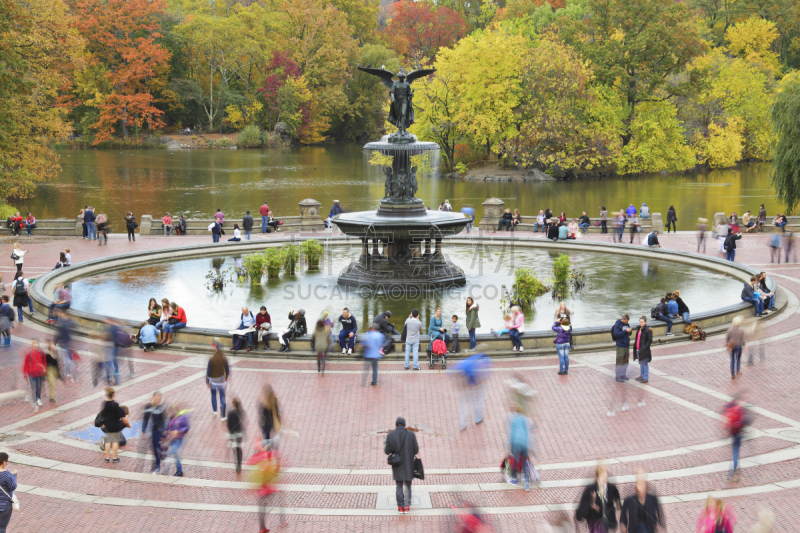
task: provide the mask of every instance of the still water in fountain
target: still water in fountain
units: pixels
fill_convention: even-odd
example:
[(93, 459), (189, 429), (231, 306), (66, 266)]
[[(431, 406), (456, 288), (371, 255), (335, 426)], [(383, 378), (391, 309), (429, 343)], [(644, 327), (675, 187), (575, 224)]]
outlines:
[[(275, 327), (288, 326), (288, 313), (294, 309), (305, 309), (310, 328), (323, 310), (328, 310), (335, 320), (346, 306), (355, 315), (362, 331), (381, 311), (390, 310), (393, 314), (391, 321), (399, 330), (412, 309), (419, 308), (423, 322), (427, 325), (436, 308), (441, 306), (447, 329), (451, 328), (452, 315), (457, 313), (464, 334), (465, 298), (471, 295), (480, 306), (481, 334), (503, 326), (503, 284), (510, 289), (516, 268), (532, 268), (542, 281), (552, 276), (551, 266), (557, 251), (487, 246), (445, 245), (442, 251), (466, 272), (467, 286), (429, 294), (387, 294), (360, 292), (337, 285), (338, 273), (351, 261), (356, 259), (360, 249), (328, 245), (319, 271), (298, 270), (296, 275), (281, 274), (280, 279), (264, 280), (261, 285), (243, 281), (229, 281), (221, 292), (209, 291), (205, 277), (210, 270), (225, 270), (241, 263), (241, 255), (179, 261), (101, 274), (73, 283), (73, 308), (108, 316), (145, 321), (149, 298), (168, 298), (187, 310), (188, 326), (228, 330), (237, 325), (243, 305), (254, 312), (266, 305)], [(718, 273), (665, 260), (655, 260), (593, 252), (569, 253), (573, 265), (587, 274), (590, 283), (584, 290), (567, 294), (564, 299), (573, 312), (574, 327), (611, 325), (623, 312), (635, 319), (642, 315), (650, 316), (650, 310), (665, 293), (680, 290), (682, 298), (693, 313), (704, 312), (740, 302), (741, 282)], [(526, 315), (526, 331), (550, 329), (557, 302), (549, 293), (535, 299), (534, 311)]]

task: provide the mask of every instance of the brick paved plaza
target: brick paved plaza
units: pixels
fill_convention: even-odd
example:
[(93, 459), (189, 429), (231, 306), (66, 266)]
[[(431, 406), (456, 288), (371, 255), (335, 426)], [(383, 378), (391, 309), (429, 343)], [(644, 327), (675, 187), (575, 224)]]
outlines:
[[(796, 394), (800, 365), (796, 357), (800, 331), (800, 263), (769, 265), (768, 236), (746, 235), (739, 245), (737, 260), (766, 270), (783, 290), (787, 304), (784, 312), (768, 321), (762, 333), (765, 360), (743, 368), (743, 378), (732, 383), (722, 337), (713, 335), (705, 343), (679, 342), (654, 348), (649, 385), (630, 381), (618, 387), (613, 379), (614, 351), (572, 354), (569, 376), (559, 376), (555, 350), (549, 356), (497, 358), (488, 381), (484, 424), (458, 431), (458, 382), (443, 371), (405, 372), (397, 359), (380, 364), (379, 388), (363, 387), (361, 362), (332, 360), (323, 379), (312, 360), (234, 358), (227, 396), (242, 398), (249, 435), (244, 456), (253, 453), (252, 436), (259, 434), (256, 407), (260, 386), (269, 382), (277, 393), (285, 426), (298, 434), (283, 438), (284, 467), (283, 489), (277, 503), (289, 516), (285, 531), (344, 532), (399, 531), (441, 532), (455, 530), (450, 506), (468, 500), (480, 506), (496, 532), (537, 531), (540, 524), (572, 511), (599, 458), (606, 460), (624, 498), (633, 492), (634, 472), (644, 467), (664, 506), (668, 532), (691, 532), (708, 493), (713, 490), (734, 506), (739, 522), (734, 531), (749, 531), (762, 507), (774, 511), (777, 532), (797, 532), (800, 500), (800, 400)], [(91, 427), (101, 402), (101, 388), (93, 388), (85, 367), (77, 384), (60, 384), (56, 405), (47, 401), (47, 385), (42, 394), (44, 405), (38, 413), (18, 396), (0, 402), (0, 449), (11, 454), (12, 469), (17, 469), (22, 511), (13, 513), (9, 531), (257, 532), (257, 499), (246, 475), (236, 476), (224, 424), (213, 417), (204, 378), (207, 356), (167, 350), (144, 353), (134, 349), (135, 378), (128, 378), (127, 364), (120, 364), (123, 377), (116, 399), (131, 408), (133, 421), (141, 421), (143, 406), (155, 390), (162, 390), (167, 403), (181, 401), (191, 410), (191, 429), (182, 450), (185, 478), (150, 475), (150, 449), (144, 439), (133, 439), (121, 450), (119, 464), (106, 464), (97, 446), (66, 434)], [(504, 482), (498, 467), (505, 452), (507, 396), (503, 383), (516, 371), (524, 375), (538, 393), (533, 405), (537, 457), (544, 483), (528, 492)], [(50, 270), (65, 246), (71, 248), (73, 263), (105, 255), (170, 246), (209, 243), (209, 237), (145, 237), (129, 244), (123, 235), (114, 235), (104, 248), (83, 239), (22, 238), (26, 275), (33, 278)], [(404, 416), (416, 433), (428, 475), (413, 486), (420, 505), (403, 517), (387, 504), (395, 489), (383, 450), (383, 438), (398, 416)], [(742, 477), (735, 483), (727, 480), (732, 450), (720, 415), (723, 405), (738, 391), (746, 391), (754, 422), (742, 447)], [(47, 341), (54, 330), (27, 321), (13, 330), (12, 350), (5, 350), (0, 392), (22, 387), (22, 376), (15, 367), (31, 340)], [(660, 236), (665, 249), (695, 250), (694, 232)], [(78, 349), (101, 350), (98, 343), (78, 336)], [(15, 268), (1, 267), (7, 287)], [(632, 409), (624, 412), (618, 408), (624, 394)], [(638, 375), (632, 364), (628, 376)], [(269, 524), (278, 531), (276, 517)]]

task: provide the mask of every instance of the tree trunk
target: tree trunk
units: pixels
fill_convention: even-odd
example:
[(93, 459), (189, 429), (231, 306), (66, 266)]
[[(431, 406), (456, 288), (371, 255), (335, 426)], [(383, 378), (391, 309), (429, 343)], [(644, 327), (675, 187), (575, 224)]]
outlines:
[(127, 105), (123, 105), (123, 117), (120, 121), (123, 134), (125, 140), (127, 141), (129, 136), (128, 134), (127, 123)]

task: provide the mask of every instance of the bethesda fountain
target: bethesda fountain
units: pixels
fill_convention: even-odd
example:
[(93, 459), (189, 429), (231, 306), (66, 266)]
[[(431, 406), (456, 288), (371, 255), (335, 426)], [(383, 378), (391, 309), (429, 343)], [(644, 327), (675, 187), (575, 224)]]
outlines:
[(414, 123), (413, 94), (411, 84), (414, 80), (434, 73), (436, 69), (419, 69), (406, 74), (401, 67), (396, 75), (388, 70), (358, 66), (359, 70), (378, 77), (389, 90), (390, 101), (389, 122), (397, 128), (396, 132), (364, 146), (365, 162), (368, 174), (382, 176), (385, 184), (385, 193), (376, 212), (371, 211), (339, 214), (332, 220), (341, 231), (362, 241), (360, 257), (345, 268), (337, 279), (340, 284), (388, 291), (396, 287), (432, 289), (466, 284), (466, 279), (462, 269), (447, 260), (442, 253), (441, 244), (445, 236), (457, 234), (472, 222), (471, 218), (461, 213), (428, 210), (421, 199), (415, 197), (420, 180), (434, 178), (438, 171), (440, 146), (432, 142), (421, 142), (406, 129)]

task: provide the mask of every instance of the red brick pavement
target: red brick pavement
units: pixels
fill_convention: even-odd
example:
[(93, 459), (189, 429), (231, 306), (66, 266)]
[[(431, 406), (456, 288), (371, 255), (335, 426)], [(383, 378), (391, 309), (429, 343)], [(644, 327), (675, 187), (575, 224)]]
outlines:
[[(457, 409), (460, 392), (453, 379), (443, 374), (382, 373), (378, 390), (360, 386), (360, 364), (334, 363), (329, 368), (354, 373), (319, 375), (294, 373), (315, 368), (312, 362), (243, 360), (235, 364), (228, 395), (243, 398), (250, 435), (258, 434), (255, 403), (262, 383), (269, 382), (276, 388), (286, 426), (299, 431), (299, 438), (285, 438), (284, 451), (291, 467), (386, 469), (381, 443), (395, 416), (402, 413), (418, 431), (417, 435), (427, 468), (495, 467), (504, 451), (506, 394), (501, 383), (512, 375), (503, 368), (552, 366), (554, 359), (498, 360), (488, 382), (484, 424), (458, 432)], [(566, 379), (545, 368), (522, 371), (539, 394), (534, 403), (537, 462), (554, 463), (643, 454), (724, 439), (722, 423), (645, 390), (628, 387), (629, 405), (643, 398), (648, 404), (607, 418), (606, 410), (621, 398), (610, 377), (592, 368), (573, 368)], [(794, 356), (800, 337), (768, 342), (766, 362), (744, 368), (743, 380), (731, 383), (721, 338), (655, 348), (653, 369), (727, 395), (746, 389), (750, 402), (774, 413), (795, 419), (800, 405), (793, 392), (798, 369)], [(257, 529), (253, 513), (167, 510), (78, 503), (21, 493), (26, 511), (13, 516), (10, 531), (85, 530), (95, 526), (113, 530), (166, 531), (179, 527), (199, 531), (244, 531)], [(127, 481), (20, 466), (20, 483), (86, 494), (212, 504), (253, 505), (255, 500), (248, 490), (199, 488)], [(183, 451), (182, 458), (231, 463), (221, 422), (212, 419), (205, 382), (200, 378), (165, 394), (168, 402), (181, 401), (191, 410), (192, 429)], [(63, 247), (71, 247), (73, 261), (134, 250), (208, 242), (204, 237), (164, 238), (153, 237), (130, 243), (115, 238), (104, 248), (80, 239), (23, 239), (30, 277), (48, 270)], [(315, 516), (290, 516), (287, 531), (452, 531), (451, 517)], [(740, 483), (732, 485), (723, 472), (653, 481), (656, 492), (666, 495), (753, 486), (800, 478), (800, 459), (743, 469)], [(580, 487), (531, 491), (431, 493), (433, 508), (444, 508), (468, 498), (486, 507), (515, 506), (577, 501)], [(16, 452), (109, 470), (147, 471), (150, 461), (127, 458), (115, 466), (103, 463), (99, 452), (42, 440), (19, 445), (0, 440), (0, 446), (11, 446)], [(742, 531), (753, 523), (759, 508), (766, 505), (777, 513), (779, 531), (795, 531), (800, 488), (727, 498), (740, 516)], [(611, 466), (612, 475), (630, 475), (641, 465), (652, 471), (668, 471), (727, 461), (731, 448), (724, 446), (688, 454)], [(134, 352), (137, 358), (189, 364), (120, 390), (120, 402), (170, 385), (201, 370), (187, 354)], [(283, 505), (327, 509), (374, 509), (376, 494), (286, 492)], [(301, 485), (392, 485), (388, 472), (380, 475), (285, 474), (282, 482)], [(711, 395), (652, 373), (650, 387), (717, 412), (724, 402)], [(59, 414), (20, 428), (24, 431), (50, 431), (96, 413), (96, 401), (90, 400)], [(492, 515), (495, 531), (530, 531), (532, 526), (557, 513)], [(667, 504), (668, 531), (691, 531), (701, 503)], [(748, 235), (741, 241), (736, 260), (757, 264), (768, 262), (767, 237)], [(425, 485), (497, 483), (499, 473), (428, 475)], [(794, 446), (789, 442), (763, 436), (743, 444), (743, 458)], [(239, 479), (231, 469), (185, 465), (186, 476), (231, 481)], [(5, 402), (0, 413), (0, 427), (33, 415), (28, 404)], [(59, 387), (60, 403), (83, 398), (98, 390), (85, 382)], [(590, 466), (543, 471), (546, 480), (591, 477)], [(663, 235), (664, 248), (695, 251), (693, 234)], [(800, 324), (800, 315), (764, 327), (766, 337), (794, 331)], [(45, 341), (49, 334), (26, 324), (14, 330), (16, 336)], [(766, 270), (800, 280), (800, 265), (792, 264)], [(766, 416), (754, 416), (754, 426), (763, 430), (785, 425)], [(163, 368), (161, 364), (136, 363), (137, 377)], [(800, 295), (800, 282), (775, 277), (786, 290)], [(703, 350), (715, 352), (675, 359), (659, 359), (664, 355), (689, 354)], [(11, 375), (0, 373), (0, 392), (12, 386)], [(398, 370), (401, 363), (382, 363), (382, 370)], [(148, 451), (135, 440), (127, 447), (133, 451)], [(631, 483), (620, 485), (624, 494), (632, 491)], [(614, 355), (608, 352), (606, 368), (610, 368)], [(261, 369), (285, 370), (279, 373), (252, 371)], [(142, 405), (133, 408), (137, 417)]]

